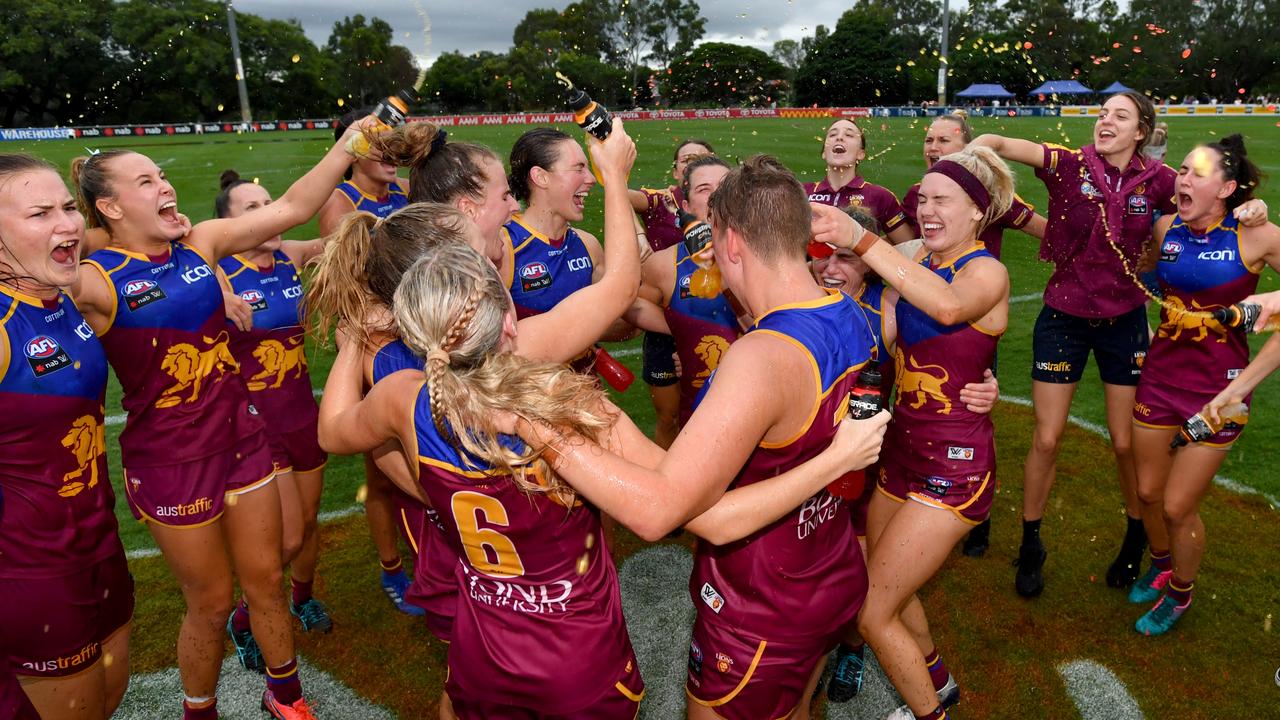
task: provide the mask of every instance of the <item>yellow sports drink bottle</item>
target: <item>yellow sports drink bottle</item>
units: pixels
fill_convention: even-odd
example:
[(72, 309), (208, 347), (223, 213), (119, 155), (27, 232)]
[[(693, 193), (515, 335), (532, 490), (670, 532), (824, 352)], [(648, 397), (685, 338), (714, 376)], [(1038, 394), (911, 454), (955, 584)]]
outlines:
[(1246, 332), (1260, 332), (1280, 330), (1280, 314), (1271, 316), (1261, 329), (1255, 331), (1254, 326), (1261, 313), (1261, 307), (1258, 303), (1240, 302), (1227, 307), (1217, 309), (1212, 312), (1213, 319), (1217, 321), (1226, 327), (1240, 329)]
[(1198, 413), (1185, 422), (1173, 439), (1170, 444), (1170, 448), (1178, 448), (1191, 443), (1202, 442), (1212, 437), (1220, 431), (1228, 424), (1243, 425), (1248, 422), (1248, 407), (1243, 403), (1236, 403), (1223, 408), (1219, 413), (1220, 422), (1215, 423), (1201, 413)]
[[(379, 122), (383, 129), (390, 129), (405, 123), (409, 115), (410, 105), (418, 99), (417, 93), (411, 89), (403, 89), (379, 102), (371, 113)], [(348, 144), (347, 150), (358, 157), (367, 157), (369, 150), (369, 142), (362, 132), (352, 137)]]

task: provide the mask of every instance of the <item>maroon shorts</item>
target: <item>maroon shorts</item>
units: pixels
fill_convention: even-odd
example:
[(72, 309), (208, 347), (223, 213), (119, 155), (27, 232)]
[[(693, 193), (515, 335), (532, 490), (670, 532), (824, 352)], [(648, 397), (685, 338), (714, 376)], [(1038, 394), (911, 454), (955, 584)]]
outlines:
[(10, 669), (8, 660), (0, 656), (0, 717), (9, 720), (42, 720)]
[(883, 494), (900, 502), (912, 500), (934, 507), (949, 510), (965, 523), (976, 525), (987, 519), (993, 504), (995, 495), (994, 468), (973, 467), (962, 473), (952, 473), (929, 475), (911, 471), (890, 459), (882, 462), (880, 477), (876, 488)]
[[(1199, 392), (1177, 388), (1161, 383), (1149, 373), (1143, 377), (1138, 385), (1133, 413), (1134, 423), (1140, 426), (1157, 429), (1173, 429), (1181, 427), (1187, 420), (1196, 414), (1211, 400), (1216, 396), (1218, 392)], [(1238, 439), (1244, 427), (1230, 423), (1217, 433), (1200, 444), (1213, 447), (1228, 448)], [(1249, 404), (1249, 397), (1244, 401)]]
[[(459, 561), (457, 555), (448, 544), (443, 529), (437, 525), (436, 514), (432, 508), (416, 515), (420, 518), (414, 548), (417, 555), (414, 566), (413, 582), (406, 594), (406, 601), (425, 610), (425, 621), (430, 632), (444, 642), (451, 642), (459, 586), (455, 572)], [(409, 516), (402, 511), (402, 521), (407, 522)]]
[(0, 578), (0, 632), (5, 635), (12, 672), (20, 675), (39, 677), (63, 677), (75, 675), (99, 661), (103, 642), (130, 621), (134, 608), (134, 582), (129, 572), (125, 554), (121, 551), (76, 573), (53, 578), (28, 579)]
[(761, 718), (780, 718), (788, 716), (800, 702), (815, 667), (837, 645), (836, 635), (806, 643), (783, 643), (746, 636), (725, 625), (706, 622), (700, 613), (694, 627), (690, 649), (686, 690), (689, 700), (710, 708), (718, 715), (729, 720), (757, 720)]
[(459, 720), (633, 720), (639, 716), (640, 704), (645, 692), (644, 685), (636, 662), (633, 657), (627, 663), (619, 680), (600, 697), (583, 708), (569, 713), (551, 713), (481, 700), (466, 700), (450, 697), (454, 711)]
[(314, 419), (298, 430), (280, 433), (273, 433), (268, 425), (268, 437), (272, 459), (276, 472), (311, 472), (322, 468), (327, 464), (328, 455), (318, 444), (318, 419)]
[(849, 502), (850, 515), (855, 533), (859, 538), (865, 538), (867, 534), (867, 518), (870, 501), (876, 490), (876, 480), (880, 474), (880, 463), (878, 462), (866, 468), (862, 494), (856, 499)]
[(138, 520), (155, 522), (165, 526), (186, 528), (203, 526), (217, 520), (224, 511), (227, 497), (247, 493), (264, 485), (274, 478), (273, 464), (265, 433), (254, 433), (226, 451), (191, 462), (148, 467), (124, 469), (126, 495), (133, 515)]

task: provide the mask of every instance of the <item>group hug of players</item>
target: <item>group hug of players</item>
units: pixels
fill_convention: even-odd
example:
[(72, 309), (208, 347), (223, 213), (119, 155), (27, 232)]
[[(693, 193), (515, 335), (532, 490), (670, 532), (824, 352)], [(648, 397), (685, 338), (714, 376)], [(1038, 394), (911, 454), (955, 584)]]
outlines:
[[(367, 454), (369, 520), (388, 597), (451, 646), (442, 718), (635, 718), (645, 688), (625, 629), (607, 519), (653, 542), (682, 527), (699, 537), (689, 587), (697, 613), (688, 661), (689, 718), (808, 717), (829, 652), (840, 647), (827, 697), (847, 701), (859, 688), (867, 644), (905, 702), (891, 718), (944, 718), (961, 693), (935, 645), (917, 593), (960, 540), (988, 519), (995, 491), (995, 349), (1008, 324), (1010, 281), (998, 253), (1006, 227), (1040, 237), (1041, 257), (1056, 264), (1034, 332), (1034, 438), (1025, 469), (1024, 529), (1015, 587), (1024, 597), (1040, 594), (1046, 554), (1038, 533), (1071, 400), (1090, 351), (1098, 364), (1129, 529), (1107, 582), (1148, 608), (1135, 625), (1145, 635), (1165, 633), (1188, 610), (1206, 539), (1197, 508), (1240, 427), (1172, 451), (1169, 443), (1186, 417), (1239, 401), (1280, 361), (1280, 346), (1267, 345), (1252, 367), (1245, 337), (1200, 313), (1250, 297), (1264, 265), (1280, 269), (1280, 232), (1256, 199), (1258, 176), (1239, 135), (1195, 147), (1176, 171), (1149, 153), (1157, 128), (1148, 98), (1123, 92), (1104, 104), (1089, 145), (1077, 150), (990, 134), (973, 139), (964, 116), (939, 116), (925, 135), (926, 172), (904, 200), (859, 176), (866, 138), (853, 120), (835, 120), (823, 141), (827, 178), (807, 186), (767, 155), (732, 165), (701, 140), (677, 146), (671, 189), (628, 190), (636, 148), (618, 120), (605, 141), (580, 142), (552, 128), (525, 132), (507, 159), (419, 122), (387, 132), (371, 118), (352, 119), (330, 151), (276, 201), (264, 187), (225, 173), (214, 219), (192, 225), (177, 209), (175, 190), (150, 157), (124, 149), (96, 153), (73, 163), (74, 198), (53, 166), (26, 155), (0, 155), (0, 638), (0, 717), (109, 718), (127, 688), (133, 585), (118, 534), (105, 458), (104, 407), (108, 363), (123, 386), (122, 482), (132, 514), (146, 524), (182, 590), (186, 610), (176, 642), (185, 719), (217, 718), (216, 688), (228, 633), (243, 665), (266, 673), (263, 706), (273, 718), (313, 718), (297, 676), (293, 616), (305, 631), (330, 631), (334, 622), (312, 593), (318, 552), (316, 524), (326, 453)], [(654, 442), (608, 399), (590, 370), (598, 341), (645, 328), (645, 366), (659, 420)], [(847, 420), (850, 391), (868, 367), (898, 389), (892, 415)], [(339, 348), (317, 407), (303, 351), (307, 329)], [(1017, 199), (1007, 160), (1032, 166), (1051, 198), (1043, 217)], [(604, 243), (576, 227), (596, 179), (604, 186)], [(1153, 338), (1137, 273), (1154, 268), (1165, 309)], [(705, 249), (686, 244), (678, 216), (711, 226)], [(280, 241), (319, 212), (323, 240)], [(397, 557), (397, 531), (418, 554), (410, 578)], [(860, 469), (868, 480), (833, 496), (827, 485)], [(965, 547), (979, 555), (988, 541), (979, 533)], [(407, 191), (396, 180), (396, 167), (411, 168)]]

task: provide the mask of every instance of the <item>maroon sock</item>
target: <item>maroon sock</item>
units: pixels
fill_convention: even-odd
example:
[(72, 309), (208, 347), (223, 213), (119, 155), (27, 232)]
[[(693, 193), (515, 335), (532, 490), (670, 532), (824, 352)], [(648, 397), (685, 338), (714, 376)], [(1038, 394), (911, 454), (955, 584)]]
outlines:
[(1174, 602), (1176, 606), (1182, 606), (1187, 604), (1191, 599), (1194, 587), (1194, 580), (1190, 581), (1182, 581), (1175, 576), (1170, 577), (1170, 581), (1166, 587), (1166, 593), (1169, 600)]
[(948, 716), (946, 709), (940, 705), (934, 709), (934, 710), (923, 715), (914, 715), (917, 720), (947, 720)]
[(246, 601), (243, 598), (236, 607), (232, 615), (232, 627), (237, 633), (242, 633), (251, 631), (249, 609)]
[(1162, 572), (1171, 570), (1171, 557), (1169, 551), (1157, 551), (1152, 549), (1150, 555), (1152, 565)]
[(935, 648), (930, 654), (925, 657), (925, 662), (931, 678), (935, 691), (940, 690), (946, 685), (950, 674), (937, 649)]
[(401, 557), (397, 556), (390, 562), (380, 560), (381, 569), (386, 573), (390, 575), (394, 575), (403, 571), (403, 565)]
[(216, 697), (211, 702), (206, 705), (199, 707), (192, 707), (184, 698), (183, 705), (183, 720), (218, 720), (217, 706)]
[(296, 657), (283, 665), (276, 667), (268, 667), (267, 672), (267, 682), (269, 690), (278, 702), (287, 705), (291, 705), (301, 698), (301, 688)]
[(314, 581), (302, 581), (295, 579), (291, 579), (292, 597), (292, 601), (294, 605), (300, 605), (312, 598), (312, 590)]

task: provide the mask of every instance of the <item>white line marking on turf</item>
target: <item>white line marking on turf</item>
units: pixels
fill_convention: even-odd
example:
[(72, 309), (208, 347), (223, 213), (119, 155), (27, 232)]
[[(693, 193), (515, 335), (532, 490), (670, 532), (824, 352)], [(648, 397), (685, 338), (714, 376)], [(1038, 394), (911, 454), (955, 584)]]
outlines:
[[(1280, 499), (1233, 479), (1217, 474), (1214, 478), (1214, 484), (1236, 494), (1261, 496), (1274, 510), (1280, 508)], [(1110, 436), (1107, 428), (1074, 415), (1069, 415), (1068, 419), (1070, 423), (1110, 441)], [(1000, 399), (1020, 406), (1032, 407), (1032, 401), (1028, 398), (1009, 395), (1001, 395)]]
[(127, 418), (127, 414), (117, 414), (115, 415), (109, 415), (104, 418), (104, 426), (111, 426), (123, 424)]
[(1012, 304), (1027, 302), (1041, 299), (1044, 295), (1041, 293), (1034, 293), (1032, 294), (1019, 295), (1011, 297), (1009, 301)]
[(1057, 669), (1064, 681), (1067, 691), (1083, 720), (1141, 720), (1144, 716), (1136, 700), (1130, 695), (1125, 686), (1111, 670), (1091, 660), (1078, 660), (1059, 665)]

